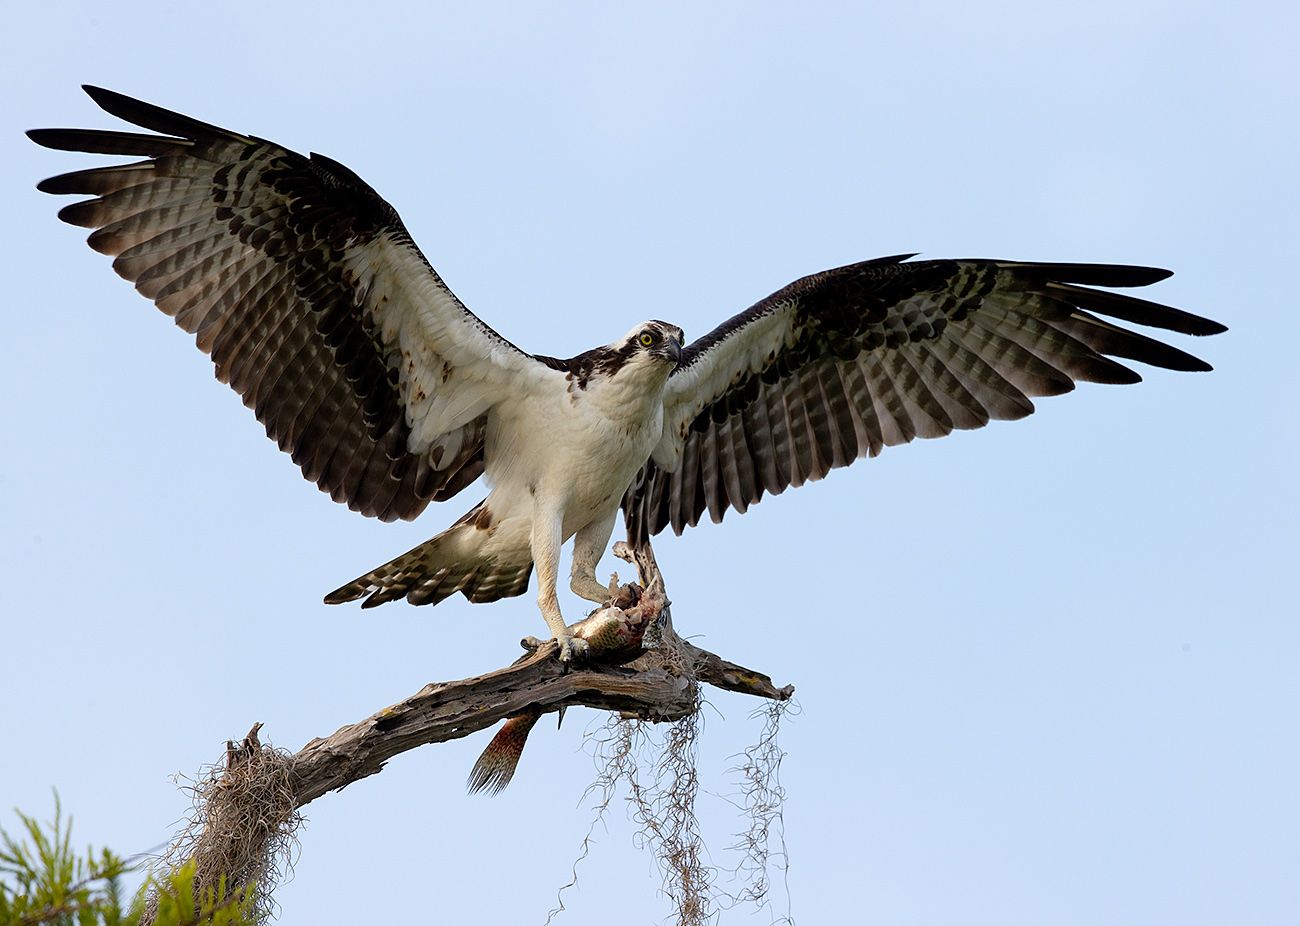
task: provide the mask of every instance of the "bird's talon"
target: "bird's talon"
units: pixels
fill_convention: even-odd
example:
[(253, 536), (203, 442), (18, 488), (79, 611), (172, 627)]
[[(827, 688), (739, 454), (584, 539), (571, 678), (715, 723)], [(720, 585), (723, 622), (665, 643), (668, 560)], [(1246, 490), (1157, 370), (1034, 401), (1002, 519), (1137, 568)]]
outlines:
[(535, 652), (547, 642), (536, 637), (530, 635), (520, 639), (520, 644), (522, 648), (530, 652)]
[(586, 640), (568, 635), (555, 638), (559, 646), (559, 660), (567, 666), (584, 660), (590, 651), (590, 646)]

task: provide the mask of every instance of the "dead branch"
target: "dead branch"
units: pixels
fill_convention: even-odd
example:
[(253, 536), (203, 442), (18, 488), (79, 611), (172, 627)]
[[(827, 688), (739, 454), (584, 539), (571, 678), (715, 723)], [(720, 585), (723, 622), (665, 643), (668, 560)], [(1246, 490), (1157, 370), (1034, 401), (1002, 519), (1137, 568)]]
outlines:
[[(257, 723), (239, 745), (228, 744), (226, 765), (194, 789), (199, 799), (194, 823), (163, 860), (173, 867), (193, 858), (198, 863), (196, 889), (215, 884), (225, 875), (229, 890), (241, 887), (249, 877), (277, 871), (275, 853), (291, 842), (300, 808), (316, 798), (381, 771), (388, 759), (419, 746), (460, 738), (521, 714), (541, 715), (580, 704), (654, 722), (679, 720), (697, 710), (699, 683), (781, 702), (793, 696), (794, 686), (775, 687), (769, 676), (725, 660), (680, 638), (674, 631), (662, 578), (649, 546), (633, 550), (620, 542), (613, 552), (638, 567), (642, 587), (623, 586), (612, 604), (573, 626), (575, 635), (588, 641), (589, 654), (581, 666), (562, 666), (554, 641), (523, 640), (529, 652), (508, 667), (465, 680), (428, 684), (413, 696), (310, 742), (293, 755), (262, 745)], [(270, 775), (278, 784), (274, 789), (257, 786)], [(261, 896), (268, 897), (269, 885), (262, 885)]]
[[(673, 721), (695, 710), (695, 684), (702, 682), (726, 690), (782, 701), (793, 695), (793, 685), (777, 689), (767, 675), (735, 664), (679, 638), (672, 629), (669, 604), (662, 591), (662, 582), (655, 568), (634, 606), (623, 608), (611, 605), (575, 625), (575, 636), (586, 636), (592, 646), (587, 664), (569, 671), (556, 659), (558, 648), (552, 640), (540, 645), (509, 667), (469, 679), (428, 684), (416, 694), (357, 723), (344, 726), (328, 737), (313, 739), (290, 759), (296, 807), (380, 771), (389, 758), (419, 746), (459, 738), (489, 727), (502, 720), (528, 711), (547, 713), (577, 705), (613, 711), (651, 721)], [(616, 621), (631, 629), (615, 641), (593, 639)], [(658, 635), (653, 649), (642, 649), (645, 635)]]

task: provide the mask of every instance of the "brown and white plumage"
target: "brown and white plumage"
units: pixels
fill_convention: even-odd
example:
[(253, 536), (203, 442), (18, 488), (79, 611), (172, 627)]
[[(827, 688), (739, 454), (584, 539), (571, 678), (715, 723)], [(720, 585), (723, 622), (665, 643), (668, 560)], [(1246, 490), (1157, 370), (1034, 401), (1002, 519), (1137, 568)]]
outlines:
[(1225, 330), (1208, 319), (1094, 287), (1141, 286), (1161, 280), (1168, 272), (1141, 267), (976, 260), (912, 262), (896, 256), (843, 267), (797, 280), (683, 350), (681, 328), (658, 320), (644, 323), (612, 343), (565, 360), (528, 354), (495, 333), (453, 295), (415, 247), (394, 209), (347, 167), (94, 87), (86, 90), (103, 109), (156, 134), (68, 129), (33, 130), (32, 139), (51, 148), (142, 158), (134, 163), (73, 172), (40, 183), (46, 192), (93, 196), (60, 211), (64, 221), (94, 229), (89, 244), (114, 258), (114, 268), (185, 329), (310, 480), (352, 508), (383, 519), (410, 518), (486, 475), (491, 494), (447, 531), (332, 593), (327, 601), (435, 603), (458, 591), (475, 602), (521, 594), (536, 564), (541, 611), (567, 655), (570, 640), (555, 597), (559, 546), (575, 537), (572, 590), (593, 602), (609, 597), (593, 571), (608, 542), (620, 501), (633, 539), (722, 517), (888, 446), (1030, 414), (1033, 397), (1068, 392), (1077, 380), (1128, 384), (1140, 378), (1113, 356), (1177, 370), (1208, 370), (1210, 366), (1175, 348), (1115, 325), (1108, 318), (1200, 336)]
[(1185, 352), (1104, 320), (1100, 315), (1198, 336), (1224, 331), (1222, 325), (1179, 310), (1088, 286), (1137, 287), (1169, 277), (1169, 271), (1140, 267), (977, 260), (907, 261), (912, 254), (863, 262), (808, 276), (778, 291), (688, 346), (665, 391), (665, 436), (623, 500), (630, 533), (639, 538), (671, 526), (678, 534), (708, 513), (716, 523), (730, 508), (742, 513), (766, 494), (777, 494), (889, 446), (983, 426), (991, 420), (1023, 418), (1035, 409), (1030, 398), (1069, 392), (1077, 381), (1136, 383), (1140, 375), (1109, 357), (1116, 356), (1174, 370), (1207, 371), (1211, 366)]
[(485, 413), (508, 389), (524, 387), (553, 372), (506, 341), (466, 309), (425, 261), (392, 208), (348, 168), (318, 154), (305, 157), (266, 141), (212, 126), (109, 91), (88, 87), (87, 92), (104, 110), (162, 135), (60, 129), (31, 131), (32, 139), (51, 148), (146, 157), (138, 163), (66, 173), (39, 184), (45, 192), (93, 194), (96, 198), (63, 208), (62, 220), (97, 230), (88, 239), (94, 249), (115, 257), (113, 268), (193, 335), (215, 365), (217, 377), (232, 386), (313, 483), (354, 509), (386, 520), (416, 517), (431, 500), (446, 500), (482, 474)]

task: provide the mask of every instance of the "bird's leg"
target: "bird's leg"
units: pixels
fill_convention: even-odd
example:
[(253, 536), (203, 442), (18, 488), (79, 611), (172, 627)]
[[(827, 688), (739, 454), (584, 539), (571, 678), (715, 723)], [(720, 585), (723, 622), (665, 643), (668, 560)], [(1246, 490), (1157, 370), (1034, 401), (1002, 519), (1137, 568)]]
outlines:
[(605, 550), (612, 532), (617, 513), (613, 512), (604, 522), (595, 522), (580, 529), (575, 536), (570, 588), (578, 596), (599, 605), (606, 605), (617, 593), (618, 587), (616, 575), (608, 587), (596, 580), (595, 567)]
[(538, 604), (543, 617), (559, 645), (561, 662), (569, 663), (575, 655), (582, 656), (588, 648), (586, 641), (574, 638), (563, 618), (558, 601), (556, 585), (559, 557), (562, 539), (562, 515), (557, 512), (545, 512), (539, 509), (534, 512), (531, 540), (531, 550), (539, 579)]

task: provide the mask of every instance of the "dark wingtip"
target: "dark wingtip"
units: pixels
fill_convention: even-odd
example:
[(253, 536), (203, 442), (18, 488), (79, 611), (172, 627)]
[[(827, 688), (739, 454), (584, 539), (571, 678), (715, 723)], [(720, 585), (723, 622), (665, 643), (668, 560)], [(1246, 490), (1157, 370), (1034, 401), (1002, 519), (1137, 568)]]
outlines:
[(1228, 330), (1227, 326), (1211, 319), (1189, 313), (1182, 313), (1181, 320), (1183, 326), (1171, 329), (1197, 337), (1214, 335), (1223, 333)]
[(1165, 329), (1196, 336), (1206, 336), (1223, 332), (1227, 328), (1219, 322), (1182, 310), (1127, 295), (1079, 286), (1071, 282), (1058, 282), (1050, 281), (1045, 284), (1045, 293), (1065, 300), (1076, 307), (1141, 325)]
[(97, 105), (107, 110), (112, 103), (120, 101), (135, 102), (130, 98), (117, 92), (91, 84), (82, 84), (81, 88)]
[(1174, 271), (1170, 269), (1136, 266), (1126, 268), (1132, 272), (1134, 277), (1139, 278), (1145, 281), (1133, 285), (1148, 285), (1168, 279), (1174, 275)]
[(44, 147), (59, 150), (71, 150), (68, 135), (69, 130), (53, 128), (38, 128), (26, 130), (25, 134), (33, 142)]
[(1111, 384), (1122, 385), (1136, 384), (1142, 382), (1142, 376), (1135, 370), (1107, 358), (1103, 358), (1107, 365), (1106, 369), (1107, 377), (1104, 381)]
[(134, 121), (129, 114), (124, 114), (122, 110), (130, 112), (138, 108), (151, 109), (159, 108), (115, 91), (89, 84), (83, 84), (82, 89), (100, 108), (111, 114), (130, 121)]
[(1152, 352), (1147, 356), (1133, 358), (1152, 365), (1180, 372), (1210, 372), (1213, 368), (1209, 363), (1196, 356), (1161, 342), (1152, 340)]
[(1172, 270), (1138, 265), (1017, 261), (998, 261), (1004, 266), (1034, 279), (1084, 285), (1126, 288), (1147, 286), (1170, 278), (1173, 274)]
[(63, 207), (57, 214), (58, 219), (68, 224), (80, 227), (94, 228), (99, 224), (96, 212), (97, 200), (86, 200)]
[(872, 265), (895, 264), (902, 263), (918, 256), (920, 252), (898, 254), (875, 258), (862, 262), (863, 264)]
[(354, 600), (359, 596), (351, 591), (348, 586), (344, 586), (325, 595), (322, 602), (328, 605), (336, 605), (345, 603)]
[(121, 93), (93, 85), (83, 84), (82, 89), (92, 100), (97, 106), (113, 115), (132, 121), (129, 115), (125, 115), (123, 111), (129, 111), (135, 107), (146, 106), (150, 105)]
[(83, 89), (99, 107), (110, 114), (140, 127), (186, 139), (197, 140), (209, 136), (246, 140), (245, 137), (210, 123), (204, 122), (174, 111), (113, 91), (91, 85), (83, 85)]

